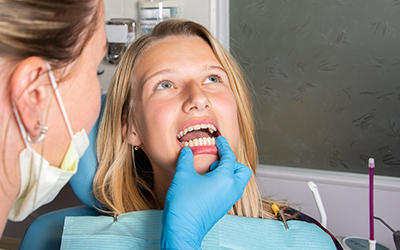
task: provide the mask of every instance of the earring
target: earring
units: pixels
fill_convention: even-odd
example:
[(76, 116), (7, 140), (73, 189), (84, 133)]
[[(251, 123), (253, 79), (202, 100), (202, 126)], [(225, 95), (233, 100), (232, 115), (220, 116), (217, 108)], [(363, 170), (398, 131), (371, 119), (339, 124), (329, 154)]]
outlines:
[(139, 150), (139, 146), (134, 146), (134, 150), (136, 151)]
[(36, 125), (35, 126), (36, 131), (38, 129), (42, 130), (40, 132), (40, 133), (39, 137), (37, 139), (33, 140), (30, 137), (30, 135), (28, 131), (27, 133), (27, 141), (30, 143), (37, 143), (42, 141), (45, 137), (48, 130), (48, 127), (44, 126), (41, 126), (40, 122), (38, 121)]
[(40, 129), (41, 124), (40, 123), (38, 120), (34, 128), (36, 130)]

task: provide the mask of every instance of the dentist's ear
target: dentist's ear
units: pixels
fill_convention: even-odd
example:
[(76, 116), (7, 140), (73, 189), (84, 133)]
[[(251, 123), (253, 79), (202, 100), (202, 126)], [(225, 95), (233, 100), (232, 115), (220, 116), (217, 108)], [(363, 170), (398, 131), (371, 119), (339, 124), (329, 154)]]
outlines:
[(40, 134), (40, 130), (38, 125), (46, 126), (46, 114), (49, 108), (51, 97), (53, 96), (52, 89), (49, 77), (46, 73), (48, 69), (44, 60), (38, 57), (29, 57), (17, 65), (14, 71), (9, 77), (11, 97), (15, 104), (24, 126), (32, 139), (37, 138)]

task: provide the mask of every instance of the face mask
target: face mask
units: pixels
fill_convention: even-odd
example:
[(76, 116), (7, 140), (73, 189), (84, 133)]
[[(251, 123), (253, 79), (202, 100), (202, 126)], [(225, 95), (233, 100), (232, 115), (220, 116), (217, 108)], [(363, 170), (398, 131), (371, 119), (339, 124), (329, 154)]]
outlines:
[(79, 159), (84, 153), (89, 145), (89, 140), (87, 134), (84, 129), (74, 135), (60, 95), (58, 89), (54, 76), (50, 68), (50, 65), (46, 62), (49, 71), (49, 75), (55, 95), (60, 107), (71, 138), (71, 142), (60, 168), (55, 167), (50, 165), (48, 161), (41, 155), (33, 150), (30, 146), (25, 128), (23, 126), (18, 112), (13, 102), (13, 110), (26, 146), (19, 156), (19, 160), (21, 176), (21, 183), (20, 192), (9, 214), (8, 219), (15, 221), (22, 221), (32, 212), (41, 206), (50, 202), (55, 198), (61, 189), (77, 171)]

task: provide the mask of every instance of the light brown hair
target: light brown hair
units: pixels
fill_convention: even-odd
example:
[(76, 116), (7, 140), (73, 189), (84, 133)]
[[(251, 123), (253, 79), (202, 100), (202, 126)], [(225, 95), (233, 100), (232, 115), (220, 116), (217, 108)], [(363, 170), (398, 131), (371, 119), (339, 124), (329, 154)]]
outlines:
[(0, 58), (11, 60), (21, 60), (33, 56), (39, 57), (49, 62), (53, 68), (60, 68), (76, 60), (82, 52), (88, 40), (92, 37), (99, 20), (99, 0), (94, 0), (0, 0)]

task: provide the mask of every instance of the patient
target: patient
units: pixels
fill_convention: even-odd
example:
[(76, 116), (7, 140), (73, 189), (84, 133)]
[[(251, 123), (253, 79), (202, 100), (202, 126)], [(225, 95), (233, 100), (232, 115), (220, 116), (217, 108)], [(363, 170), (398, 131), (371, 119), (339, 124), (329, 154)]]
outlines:
[[(99, 165), (94, 184), (96, 197), (108, 210), (117, 215), (133, 211), (164, 208), (166, 195), (174, 174), (178, 158), (183, 147), (189, 147), (193, 153), (195, 170), (202, 175), (210, 171), (210, 165), (219, 159), (215, 139), (219, 136), (225, 137), (236, 156), (237, 161), (249, 167), (254, 173), (257, 165), (257, 150), (254, 135), (252, 110), (248, 91), (239, 67), (231, 56), (204, 27), (194, 22), (176, 19), (172, 19), (163, 22), (156, 26), (151, 34), (143, 36), (130, 46), (119, 65), (107, 95), (107, 101), (99, 131), (98, 144)], [(286, 202), (266, 199), (261, 197), (253, 174), (241, 198), (230, 210), (229, 214), (256, 218), (277, 219), (270, 207), (274, 203), (286, 211), (287, 219), (305, 220), (320, 225), (316, 221), (289, 207)]]

